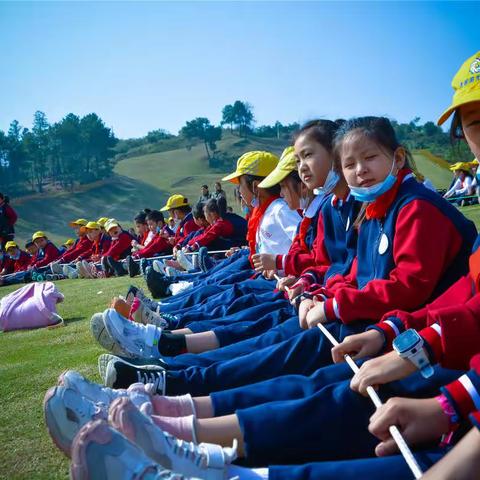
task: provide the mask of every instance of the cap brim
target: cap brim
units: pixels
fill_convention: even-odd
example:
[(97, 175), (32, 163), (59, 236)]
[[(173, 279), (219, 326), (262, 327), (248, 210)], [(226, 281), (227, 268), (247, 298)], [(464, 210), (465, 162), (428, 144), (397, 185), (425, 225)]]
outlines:
[(222, 181), (228, 181), (232, 183), (238, 184), (239, 182), (239, 178), (242, 174), (241, 172), (236, 171), (222, 178)]
[(259, 189), (260, 188), (269, 188), (274, 186), (277, 185), (289, 175), (293, 170), (292, 171), (288, 171), (282, 170), (278, 170), (274, 171), (258, 184)]
[(160, 211), (167, 211), (171, 209), (167, 206), (165, 206), (161, 208)]
[(463, 96), (462, 99), (457, 99), (459, 100), (453, 102), (451, 106), (446, 109), (442, 114), (437, 121), (437, 125), (442, 125), (451, 115), (458, 107), (471, 103), (480, 102), (480, 89), (476, 89), (468, 95), (468, 94)]

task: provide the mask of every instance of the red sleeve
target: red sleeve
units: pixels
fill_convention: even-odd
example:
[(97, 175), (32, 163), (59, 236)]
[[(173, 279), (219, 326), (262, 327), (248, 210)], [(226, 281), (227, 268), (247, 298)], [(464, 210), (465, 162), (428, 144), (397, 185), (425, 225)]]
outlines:
[(65, 252), (60, 258), (60, 263), (69, 263), (76, 260), (80, 257), (84, 256), (86, 257), (90, 257), (92, 253), (93, 247), (93, 243), (85, 236), (83, 236), (74, 248)]
[[(325, 303), (336, 301), (338, 315), (342, 322), (349, 323), (358, 320), (377, 320), (395, 306), (403, 310), (413, 310), (423, 304), (432, 294), (440, 278), (457, 254), (461, 246), (462, 238), (451, 221), (435, 206), (424, 200), (414, 200), (403, 207), (398, 214), (395, 230), (393, 253), (394, 267), (387, 278), (372, 280), (361, 290), (350, 288), (339, 288), (334, 297)], [(443, 235), (433, 235), (432, 232), (439, 232)], [(332, 310), (329, 305), (325, 305), (326, 310)]]
[(198, 230), (200, 228), (195, 222), (192, 218), (183, 225), (182, 229), (177, 229), (175, 236), (175, 245), (177, 245), (185, 240), (186, 237), (191, 233)]
[(7, 219), (9, 225), (12, 226), (16, 223), (18, 217), (14, 209), (8, 205), (6, 205), (5, 208), (5, 212)]
[(3, 269), (5, 270), (6, 274), (10, 274), (14, 272), (15, 267), (15, 263), (14, 262), (11, 258), (7, 257), (8, 258), (5, 258), (3, 263), (2, 268)]
[(45, 254), (43, 258), (35, 263), (33, 266), (36, 268), (38, 268), (46, 266), (53, 261), (57, 260), (60, 256), (60, 252), (59, 251), (52, 243), (48, 243), (44, 251)]
[(234, 232), (233, 225), (228, 221), (224, 219), (220, 219), (205, 229), (204, 233), (197, 236), (188, 242), (187, 246), (194, 246), (198, 248), (203, 246), (207, 246), (213, 241), (221, 237), (227, 238), (232, 236)]
[(160, 253), (166, 253), (171, 251), (172, 247), (166, 239), (157, 234), (149, 243), (147, 246), (133, 254), (137, 258), (148, 258)]
[(20, 257), (19, 259), (15, 261), (15, 265), (14, 272), (17, 272), (26, 270), (30, 264), (31, 260), (31, 256), (26, 253), (27, 252), (21, 251)]
[(110, 247), (104, 254), (104, 256), (111, 256), (115, 260), (119, 260), (122, 256), (131, 246), (131, 241), (132, 239), (130, 235), (123, 231), (120, 235), (117, 240), (112, 240)]

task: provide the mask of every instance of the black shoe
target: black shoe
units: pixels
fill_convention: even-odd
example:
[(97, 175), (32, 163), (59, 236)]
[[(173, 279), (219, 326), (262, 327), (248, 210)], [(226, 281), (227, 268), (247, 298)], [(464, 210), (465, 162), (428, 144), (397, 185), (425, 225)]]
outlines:
[(205, 247), (201, 247), (199, 250), (198, 254), (199, 266), (201, 270), (205, 273), (212, 269), (215, 265), (215, 263), (210, 257), (208, 253), (208, 249)]
[(106, 277), (108, 277), (112, 275), (113, 273), (112, 267), (110, 265), (109, 261), (110, 257), (108, 256), (103, 256), (101, 259), (101, 264), (102, 268), (105, 273)]
[(136, 366), (127, 361), (118, 358), (109, 361), (105, 373), (104, 381), (106, 386), (116, 389), (123, 388), (127, 388), (134, 383), (140, 382), (145, 384), (152, 383), (155, 385), (157, 393), (164, 394), (165, 388), (166, 371), (163, 367), (156, 365), (150, 365)]
[(171, 294), (168, 289), (172, 282), (172, 281), (160, 273), (154, 271), (152, 267), (147, 267), (145, 278), (148, 288), (154, 298), (160, 298), (168, 296)]
[(140, 268), (138, 263), (133, 259), (131, 255), (130, 255), (126, 257), (126, 264), (128, 273), (131, 278), (132, 278), (140, 274)]
[(115, 260), (111, 257), (106, 257), (108, 258), (108, 262), (110, 266), (113, 271), (115, 276), (120, 277), (118, 276), (123, 276), (127, 274), (127, 272), (124, 267), (124, 263), (121, 261), (117, 261)]

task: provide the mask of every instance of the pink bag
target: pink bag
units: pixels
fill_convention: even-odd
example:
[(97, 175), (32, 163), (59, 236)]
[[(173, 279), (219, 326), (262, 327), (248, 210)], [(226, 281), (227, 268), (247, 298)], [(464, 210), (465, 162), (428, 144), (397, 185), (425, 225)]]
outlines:
[(31, 283), (11, 293), (0, 300), (0, 330), (7, 331), (22, 329), (29, 329), (52, 326), (58, 326), (63, 324), (63, 319), (56, 313), (56, 306), (58, 302), (62, 302), (64, 297), (52, 282), (44, 282), (40, 283)]

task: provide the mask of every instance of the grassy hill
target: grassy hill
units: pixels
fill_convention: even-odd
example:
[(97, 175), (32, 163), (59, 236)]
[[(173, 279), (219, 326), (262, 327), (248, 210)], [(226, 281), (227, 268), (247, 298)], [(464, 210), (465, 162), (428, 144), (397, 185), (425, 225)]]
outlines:
[[(106, 181), (84, 186), (81, 191), (38, 195), (12, 202), (20, 217), (17, 229), (17, 239), (23, 243), (35, 230), (45, 230), (55, 242), (62, 242), (71, 235), (71, 229), (67, 226), (70, 220), (81, 217), (95, 219), (101, 216), (115, 217), (127, 226), (131, 225), (133, 215), (142, 208), (159, 208), (164, 205), (167, 197), (173, 193), (182, 193), (194, 203), (200, 194), (200, 186), (207, 183), (213, 191), (213, 183), (234, 169), (236, 159), (245, 152), (251, 150), (268, 150), (280, 154), (287, 143), (284, 139), (252, 137), (244, 139), (226, 132), (217, 145), (219, 151), (228, 156), (231, 161), (221, 168), (210, 168), (203, 144), (196, 144), (189, 150), (169, 140), (164, 143), (174, 149), (160, 152), (126, 158), (116, 164), (114, 177)], [(419, 170), (439, 188), (446, 188), (451, 180), (451, 174), (446, 161), (433, 155), (427, 150), (421, 150), (414, 153), (414, 159)], [(223, 187), (226, 191), (229, 203), (234, 206), (233, 185), (226, 182)], [(467, 215), (476, 218), (479, 207), (469, 207)]]

